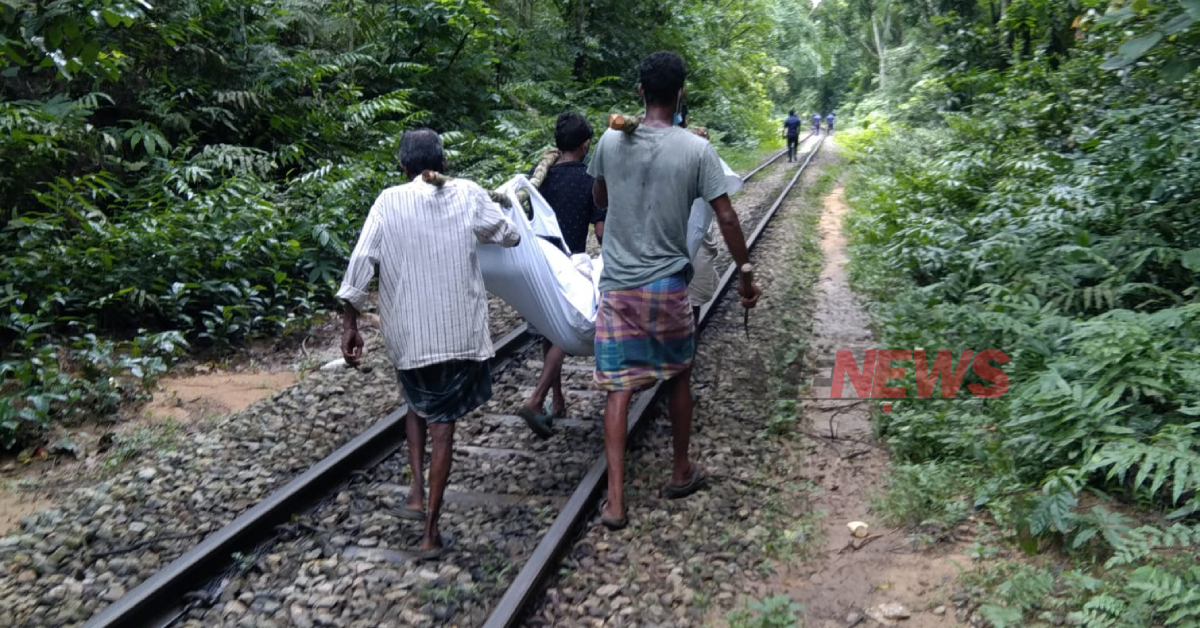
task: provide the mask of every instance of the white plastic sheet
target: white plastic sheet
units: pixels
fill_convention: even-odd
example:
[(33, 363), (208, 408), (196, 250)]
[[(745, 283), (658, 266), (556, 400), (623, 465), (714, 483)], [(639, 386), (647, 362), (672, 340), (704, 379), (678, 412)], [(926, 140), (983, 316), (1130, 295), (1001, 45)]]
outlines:
[[(599, 301), (598, 283), (603, 259), (578, 255), (572, 256), (545, 238), (563, 242), (563, 237), (552, 209), (525, 175), (516, 175), (498, 189), (513, 202), (504, 210), (522, 237), (517, 247), (505, 248), (495, 245), (481, 245), (477, 251), (486, 288), (511, 306), (542, 334), (570, 355), (592, 355), (594, 351), (595, 317)], [(702, 199), (695, 199), (688, 222), (687, 244), (690, 255), (694, 258), (714, 218), (711, 206)], [(740, 191), (742, 184), (739, 176), (722, 161), (730, 195)], [(528, 189), (534, 218), (527, 218), (516, 198), (517, 190)]]
[[(477, 251), (486, 288), (511, 306), (552, 342), (570, 355), (592, 355), (594, 351), (595, 315), (599, 296), (596, 282), (591, 275), (598, 277), (599, 260), (595, 260), (588, 272), (581, 272), (564, 250), (540, 236), (550, 237), (562, 242), (562, 234), (549, 205), (524, 175), (516, 175), (498, 190), (510, 198), (512, 205), (504, 210), (521, 235), (521, 242), (516, 247), (504, 248), (497, 245), (481, 245)], [(516, 191), (527, 188), (533, 212), (532, 221), (526, 217), (516, 197)]]

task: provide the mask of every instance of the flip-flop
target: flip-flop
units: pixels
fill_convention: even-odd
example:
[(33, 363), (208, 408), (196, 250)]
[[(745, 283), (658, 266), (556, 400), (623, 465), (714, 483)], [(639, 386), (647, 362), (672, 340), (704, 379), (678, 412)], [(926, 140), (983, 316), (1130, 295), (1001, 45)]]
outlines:
[(549, 425), (549, 419), (545, 414), (536, 413), (525, 406), (521, 405), (516, 412), (517, 416), (523, 419), (529, 428), (540, 437), (544, 439), (549, 438), (553, 435), (553, 431)]
[(550, 420), (564, 418), (566, 414), (566, 409), (565, 402), (563, 408), (556, 412), (552, 411), (552, 399), (547, 398), (543, 405), (543, 415)]
[(605, 510), (609, 500), (605, 499), (601, 501), (600, 510), (600, 521), (607, 529), (615, 531), (625, 528), (628, 524), (628, 517), (627, 512), (623, 514), (622, 518), (618, 519), (611, 518), (604, 514)]
[(433, 561), (439, 559), (448, 551), (452, 544), (452, 538), (444, 535), (439, 535), (440, 546), (438, 547), (426, 550), (416, 550), (413, 554), (415, 561), (422, 562)]
[(402, 506), (404, 507), (389, 510), (400, 519), (425, 522), (426, 515), (425, 511), (411, 508), (407, 506)]
[(682, 485), (674, 485), (669, 482), (662, 488), (663, 496), (669, 499), (680, 499), (691, 495), (701, 488), (702, 488), (707, 478), (707, 475), (702, 467), (692, 463), (690, 479)]

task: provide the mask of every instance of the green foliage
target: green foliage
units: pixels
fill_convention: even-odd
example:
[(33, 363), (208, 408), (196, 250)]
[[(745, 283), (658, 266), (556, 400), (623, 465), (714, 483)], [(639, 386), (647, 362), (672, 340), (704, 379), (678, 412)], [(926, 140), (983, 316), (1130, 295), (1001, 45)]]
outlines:
[(0, 448), (36, 438), (49, 421), (105, 415), (131, 393), (110, 382), (129, 376), (147, 386), (177, 352), (144, 352), (159, 332), (178, 335), (177, 347), (225, 351), (254, 336), (277, 336), (305, 326), (313, 313), (333, 305), (334, 290), (372, 197), (401, 180), (394, 149), (403, 130), (426, 125), (443, 132), (452, 173), (491, 185), (527, 168), (551, 141), (554, 117), (565, 108), (583, 111), (600, 131), (610, 110), (636, 111), (636, 63), (653, 49), (676, 48), (690, 63), (688, 99), (693, 120), (711, 128), (719, 145), (747, 150), (775, 131), (767, 96), (773, 59), (760, 45), (778, 5), (800, 0), (754, 0), (719, 11), (710, 3), (690, 0), (679, 6), (628, 5), (607, 0), (523, 1), (446, 0), (375, 3), (260, 0), (233, 4), (218, 0), (87, 0), (0, 4), (0, 207), (5, 214), (0, 236), (0, 351), (4, 363), (0, 393)]
[(799, 615), (803, 610), (802, 606), (793, 602), (785, 595), (778, 595), (748, 602), (745, 608), (730, 612), (727, 617), (731, 628), (795, 628), (801, 625)]
[[(1195, 625), (1196, 610), (1193, 529), (1200, 491), (1200, 421), (1200, 287), (1197, 143), (1200, 139), (1199, 18), (1190, 2), (1177, 0), (1095, 1), (1013, 0), (1002, 13), (986, 3), (945, 3), (927, 16), (908, 15), (904, 40), (925, 49), (922, 75), (897, 72), (914, 86), (904, 95), (882, 89), (857, 105), (863, 126), (839, 136), (856, 167), (849, 185), (852, 281), (869, 296), (884, 346), (1005, 351), (1010, 388), (999, 399), (975, 399), (964, 387), (979, 380), (969, 374), (957, 399), (943, 403), (900, 403), (877, 424), (900, 460), (884, 511), (922, 513), (958, 505), (966, 494), (1027, 552), (1062, 548), (1083, 566), (1070, 577), (1042, 572), (1008, 573), (991, 585), (1008, 592), (979, 612), (995, 626), (1017, 626), (1067, 614), (1087, 626)], [(1142, 526), (1113, 511), (1113, 503), (1144, 510)], [(943, 476), (955, 489), (923, 499), (915, 484), (934, 492)], [(1102, 581), (1091, 581), (1091, 570), (1103, 565)], [(927, 46), (930, 37), (941, 37), (943, 46)], [(1111, 505), (1095, 506), (1095, 495)]]
[(969, 486), (965, 479), (968, 475), (963, 467), (957, 465), (933, 462), (917, 464), (902, 464), (895, 466), (884, 490), (873, 502), (872, 509), (880, 514), (887, 525), (900, 527), (917, 526), (939, 538), (943, 537), (970, 513)]

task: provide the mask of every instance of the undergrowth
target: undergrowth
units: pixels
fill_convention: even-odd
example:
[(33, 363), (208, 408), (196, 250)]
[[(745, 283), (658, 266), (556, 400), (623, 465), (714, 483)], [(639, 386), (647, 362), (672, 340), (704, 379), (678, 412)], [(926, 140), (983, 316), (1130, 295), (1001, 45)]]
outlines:
[[(993, 625), (1194, 626), (1200, 624), (1200, 568), (1196, 562), (1200, 500), (1200, 181), (1200, 94), (1196, 81), (1162, 81), (1169, 64), (1198, 56), (1187, 45), (1166, 46), (1139, 64), (1114, 62), (1134, 49), (1121, 43), (1128, 33), (1173, 20), (1194, 36), (1197, 31), (1176, 3), (1148, 2), (1110, 19), (1132, 21), (1089, 38), (1066, 60), (1029, 59), (1007, 71), (942, 72), (938, 96), (916, 91), (899, 114), (877, 112), (840, 138), (855, 166), (849, 186), (852, 282), (868, 299), (883, 349), (966, 351), (1002, 350), (1010, 388), (997, 398), (975, 398), (964, 387), (980, 380), (969, 371), (957, 396), (950, 400), (897, 402), (891, 414), (877, 416), (878, 433), (891, 445), (897, 463), (887, 491), (875, 505), (894, 524), (907, 525), (936, 538), (971, 515), (986, 517), (1007, 541), (1031, 554), (1050, 553), (1069, 570), (1011, 562), (984, 572), (991, 601), (978, 612)], [(970, 93), (970, 108), (945, 108), (946, 93)], [(916, 397), (914, 362), (892, 364), (905, 369), (908, 398)]]

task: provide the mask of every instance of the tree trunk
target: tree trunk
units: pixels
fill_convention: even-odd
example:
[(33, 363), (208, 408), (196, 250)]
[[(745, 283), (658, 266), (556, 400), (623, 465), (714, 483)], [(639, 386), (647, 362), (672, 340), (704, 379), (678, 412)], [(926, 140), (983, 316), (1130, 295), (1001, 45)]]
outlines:
[(575, 39), (576, 50), (573, 68), (573, 75), (576, 81), (583, 81), (585, 74), (585, 62), (584, 49), (586, 44), (585, 40), (587, 12), (587, 4), (588, 0), (577, 0), (576, 8)]
[(881, 91), (886, 87), (886, 55), (885, 44), (883, 40), (878, 20), (872, 19), (872, 27), (877, 55), (879, 64), (879, 87)]

